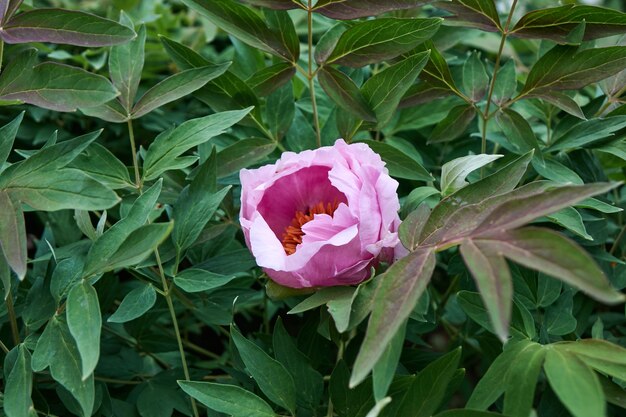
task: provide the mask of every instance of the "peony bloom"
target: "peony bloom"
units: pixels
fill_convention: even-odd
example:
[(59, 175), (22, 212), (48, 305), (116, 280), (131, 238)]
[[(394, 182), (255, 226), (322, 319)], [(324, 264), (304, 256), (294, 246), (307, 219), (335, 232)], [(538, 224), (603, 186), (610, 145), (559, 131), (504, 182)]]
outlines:
[(274, 281), (284, 286), (298, 288), (356, 284), (368, 278), (372, 267), (382, 260), (389, 262), (394, 260), (394, 251), (399, 252), (403, 250), (397, 235), (399, 202), (396, 190), (399, 183), (390, 177), (380, 157), (365, 144), (348, 144), (339, 138), (334, 145), (300, 153), (285, 152), (276, 163), (251, 170), (242, 170), (240, 176), (242, 187), (240, 219), (246, 242), (257, 262)]

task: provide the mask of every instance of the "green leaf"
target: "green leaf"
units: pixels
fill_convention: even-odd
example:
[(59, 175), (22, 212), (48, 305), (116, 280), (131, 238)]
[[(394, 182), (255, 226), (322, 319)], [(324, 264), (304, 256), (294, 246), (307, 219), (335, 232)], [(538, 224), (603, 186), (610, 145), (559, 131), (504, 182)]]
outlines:
[(406, 321), (399, 329), (389, 342), (379, 360), (377, 361), (372, 370), (372, 376), (374, 397), (377, 402), (382, 401), (385, 397), (395, 375), (403, 348), (406, 332)]
[(246, 82), (257, 95), (262, 97), (271, 94), (272, 92), (288, 82), (292, 79), (296, 72), (296, 68), (290, 63), (280, 63), (264, 68), (256, 73), (246, 80)]
[[(137, 32), (137, 37), (130, 42), (122, 45), (112, 47), (110, 51), (108, 65), (110, 77), (113, 84), (121, 93), (119, 100), (127, 115), (129, 114), (132, 109), (144, 66), (146, 33), (145, 25), (142, 25)], [(125, 17), (124, 13), (121, 14)]]
[(519, 96), (531, 96), (556, 90), (570, 90), (579, 89), (589, 84), (606, 78), (624, 69), (626, 65), (626, 47), (618, 46), (588, 49), (577, 52), (577, 47), (567, 46), (556, 46), (541, 57), (535, 64), (528, 75), (525, 86)]
[(115, 123), (126, 123), (128, 120), (128, 112), (122, 106), (119, 100), (115, 99), (97, 106), (89, 107), (81, 107), (80, 111), (84, 114), (91, 117), (97, 117), (108, 122)]
[(534, 269), (552, 276), (578, 288), (602, 302), (611, 304), (625, 301), (625, 296), (611, 287), (607, 278), (589, 254), (572, 241), (551, 230), (531, 227), (521, 229), (511, 230), (494, 235), (493, 240), (497, 243), (500, 253), (511, 260), (529, 268)]
[(10, 19), (19, 8), (22, 4), (22, 0), (3, 0), (0, 4), (0, 23), (4, 23)]
[(68, 167), (80, 170), (102, 183), (113, 189), (135, 187), (130, 178), (128, 170), (125, 165), (106, 148), (98, 143), (92, 143), (86, 150), (75, 158), (68, 166)]
[(137, 102), (131, 112), (132, 119), (137, 119), (163, 105), (185, 96), (197, 90), (202, 87), (208, 82), (221, 75), (228, 69), (230, 63), (221, 64), (184, 70), (165, 79), (147, 91)]
[(531, 413), (537, 382), (547, 350), (542, 345), (535, 343), (529, 343), (523, 345), (516, 355), (508, 364), (509, 369), (506, 374), (506, 378), (504, 382), (505, 388), (504, 408), (503, 414), (513, 417), (528, 417)]
[[(463, 66), (463, 86), (466, 94), (471, 98), (473, 102), (477, 102), (484, 98), (489, 84), (489, 78), (484, 65), (481, 61), (477, 53), (473, 52), (466, 60)], [(487, 3), (491, 3), (493, 5), (492, 1), (487, 1)]]
[(497, 244), (467, 239), (461, 243), (460, 252), (474, 279), (489, 315), (491, 323), (496, 334), (503, 343), (508, 337), (512, 305), (513, 289), (511, 274), (505, 259), (500, 253)]
[(482, 154), (478, 155), (471, 155), (464, 157), (457, 158), (444, 164), (441, 168), (441, 194), (445, 196), (449, 195), (468, 185), (468, 184), (465, 180), (470, 173), (489, 164), (497, 159), (502, 157), (504, 155), (491, 155)]
[(422, 293), (426, 288), (435, 267), (435, 256), (432, 248), (418, 249), (396, 262), (385, 272), (385, 276), (374, 295), (373, 306), (367, 329), (366, 334), (354, 364), (353, 371), (350, 381), (350, 386), (354, 387), (364, 380), (383, 353), (387, 345), (401, 325), (409, 316)]
[(52, 274), (50, 285), (50, 292), (57, 304), (59, 304), (62, 299), (66, 297), (71, 289), (80, 282), (84, 265), (84, 261), (82, 257), (70, 257), (59, 261)]
[(7, 416), (16, 417), (32, 417), (36, 416), (31, 398), (32, 388), (32, 380), (31, 357), (30, 353), (24, 344), (20, 344), (13, 351), (17, 350), (15, 361), (10, 368), (6, 365), (10, 354), (6, 356), (5, 363), (5, 375), (8, 375), (5, 384), (3, 399), (3, 410)]
[(350, 287), (343, 287), (340, 286), (334, 287), (323, 288), (315, 292), (309, 297), (304, 300), (291, 309), (287, 314), (298, 314), (315, 308), (328, 303), (333, 300), (351, 298), (355, 290)]
[(132, 232), (125, 241), (121, 244), (116, 252), (112, 254), (100, 272), (107, 272), (118, 268), (134, 266), (140, 263), (152, 253), (169, 235), (173, 227), (173, 222), (168, 223), (155, 223), (142, 226)]
[(574, 207), (568, 207), (546, 216), (549, 220), (565, 228), (584, 239), (593, 241), (593, 237), (588, 234), (581, 215)]
[(573, 355), (589, 366), (603, 373), (622, 379), (626, 376), (626, 349), (617, 345), (603, 340), (591, 339), (586, 339), (573, 342), (563, 342), (555, 343), (554, 346), (558, 351)]
[(144, 162), (143, 173), (145, 181), (157, 178), (160, 174), (172, 167), (177, 167), (180, 162), (180, 156), (192, 148), (226, 132), (232, 126), (238, 122), (250, 112), (251, 108), (247, 109), (224, 112), (186, 121), (176, 128), (160, 133), (148, 149)]
[(300, 41), (290, 14), (284, 11), (264, 10), (263, 15), (264, 19), (267, 23), (270, 30), (279, 36), (282, 44), (289, 52), (290, 59), (293, 63), (298, 60), (300, 55)]
[(296, 346), (294, 342), (287, 332), (279, 316), (274, 327), (273, 340), (273, 346), (276, 358), (281, 363), (282, 363), (292, 376), (294, 380), (297, 394), (296, 400), (298, 405), (306, 408), (313, 409), (317, 406), (323, 394), (324, 388), (323, 376), (310, 365), (308, 359)]
[(433, 177), (422, 167), (420, 163), (410, 156), (393, 146), (386, 143), (372, 140), (365, 140), (361, 142), (366, 144), (375, 152), (380, 155), (389, 171), (391, 176), (418, 181), (432, 181)]
[(100, 354), (100, 336), (102, 321), (97, 292), (86, 280), (75, 286), (69, 291), (67, 302), (67, 325), (76, 343), (76, 346), (80, 354), (82, 367), (82, 378), (85, 379), (93, 373), (98, 362)]
[(437, 230), (443, 227), (450, 217), (464, 207), (478, 203), (491, 197), (509, 192), (514, 189), (523, 176), (532, 157), (532, 151), (510, 162), (493, 174), (490, 175), (481, 180), (467, 186), (445, 198), (434, 208), (421, 234), (420, 241), (423, 241)]
[(371, 109), (375, 113), (378, 126), (383, 126), (390, 120), (397, 108), (402, 98), (412, 84), (413, 85), (419, 74), (428, 61), (430, 52), (426, 51), (411, 56), (377, 73), (368, 79), (361, 89), (363, 96)]
[(537, 139), (530, 125), (526, 119), (514, 110), (507, 108), (496, 113), (496, 120), (499, 126), (515, 149), (517, 153), (522, 154), (534, 149), (536, 156), (541, 158), (541, 150)]
[(555, 91), (549, 91), (551, 92), (546, 92), (535, 94), (532, 96), (539, 98), (580, 119), (587, 120), (582, 110), (576, 101), (575, 101), (566, 94)]
[(92, 375), (83, 380), (81, 362), (79, 351), (66, 323), (58, 316), (54, 316), (48, 323), (38, 341), (32, 357), (32, 370), (38, 372), (49, 367), (52, 378), (63, 386), (74, 398), (78, 403), (80, 412), (82, 417), (87, 417), (92, 415), (95, 399), (94, 379)]
[(430, 50), (430, 59), (419, 76), (419, 78), (425, 81), (432, 88), (440, 89), (446, 91), (453, 92), (457, 92), (457, 89), (449, 67), (446, 61), (439, 51), (435, 47), (431, 40), (421, 45), (412, 52), (415, 52), (425, 50)]
[(125, 43), (132, 39), (136, 36), (132, 29), (117, 23), (117, 22), (84, 12), (52, 8), (39, 8), (23, 12), (9, 19), (3, 26), (0, 36), (4, 42), (11, 43), (46, 42), (58, 44), (65, 44), (89, 47), (107, 46)]
[(353, 67), (359, 67), (376, 62), (389, 59), (409, 51), (419, 44), (431, 38), (438, 29), (443, 19), (438, 18), (426, 19), (407, 19), (379, 18), (379, 19), (357, 22), (343, 33), (332, 52), (326, 61), (327, 64), (333, 63)]
[(27, 271), (27, 244), (26, 231), (23, 212), (20, 203), (14, 201), (6, 191), (0, 191), (0, 256), (4, 257), (11, 268), (16, 274), (20, 280), (23, 280)]
[(403, 245), (409, 250), (415, 250), (418, 246), (419, 242), (419, 238), (431, 212), (431, 211), (427, 204), (423, 203), (415, 210), (410, 213), (404, 221), (400, 224), (398, 232), (399, 237)]
[(215, 149), (210, 157), (200, 168), (190, 186), (182, 190), (174, 206), (174, 215), (175, 223), (172, 237), (178, 256), (195, 242), (206, 225), (212, 218), (215, 212), (230, 189), (230, 187), (225, 187), (216, 192), (217, 164)]
[(455, 14), (452, 18), (447, 17), (450, 21), (458, 20), (471, 27), (475, 27), (489, 32), (502, 31), (502, 27), (500, 21), (497, 9), (493, 0), (453, 0), (450, 2), (438, 2), (436, 6)]
[(259, 138), (250, 138), (240, 140), (220, 151), (217, 156), (218, 164), (218, 178), (224, 177), (256, 163), (264, 159), (276, 149), (276, 142), (267, 139)]
[(244, 364), (263, 392), (273, 402), (294, 414), (296, 405), (296, 397), (295, 384), (292, 377), (282, 364), (272, 358), (254, 343), (244, 337), (232, 324), (230, 330), (232, 339), (239, 353)]
[(566, 41), (571, 31), (584, 22), (585, 26), (584, 41), (614, 35), (623, 34), (626, 27), (626, 14), (619, 11), (607, 8), (583, 5), (575, 5), (571, 4), (558, 7), (536, 10), (526, 14), (520, 19), (512, 30), (513, 35), (520, 37), (549, 39), (561, 43)]
[(551, 151), (560, 151), (564, 150), (577, 149), (591, 145), (603, 140), (613, 137), (614, 133), (626, 127), (626, 116), (613, 116), (602, 119), (594, 119), (580, 122), (575, 124), (570, 128), (561, 134), (554, 138), (553, 142), (549, 149)]
[(592, 416), (602, 416), (606, 414), (605, 400), (601, 385), (597, 375), (574, 355), (555, 349), (548, 349), (545, 360), (544, 369), (549, 383), (557, 396), (563, 403), (570, 413), (575, 417)]
[(398, 414), (403, 416), (428, 417), (432, 416), (441, 405), (445, 397), (447, 388), (457, 370), (461, 355), (461, 349), (457, 348), (434, 361), (421, 371), (413, 382), (401, 408)]
[(543, 325), (546, 332), (550, 335), (563, 336), (571, 333), (575, 331), (578, 322), (572, 314), (573, 306), (573, 296), (572, 291), (568, 290), (562, 293), (556, 301), (556, 302), (546, 308)]
[(3, 71), (0, 77), (0, 100), (18, 100), (22, 102), (57, 111), (74, 111), (80, 107), (93, 107), (109, 101), (116, 97), (118, 93), (107, 79), (99, 75), (93, 74), (78, 68), (51, 62), (36, 64), (36, 50), (28, 49), (11, 61)]
[(129, 210), (126, 216), (112, 226), (94, 242), (89, 251), (85, 262), (84, 277), (88, 277), (99, 272), (109, 263), (109, 260), (131, 233), (146, 223), (150, 215), (154, 210), (162, 188), (162, 180), (160, 180), (138, 197)]
[(376, 120), (376, 115), (355, 83), (346, 75), (342, 72), (331, 67), (322, 67), (318, 74), (318, 79), (321, 86), (331, 99), (339, 106), (353, 115), (363, 120), (373, 122)]
[(21, 112), (18, 116), (9, 123), (0, 128), (0, 174), (3, 170), (3, 166), (6, 162), (9, 155), (12, 149), (13, 145), (16, 135), (24, 116), (24, 112)]
[(228, 32), (232, 34), (245, 43), (253, 47), (273, 54), (289, 61), (294, 62), (299, 58), (290, 49), (281, 33), (270, 29), (262, 17), (250, 8), (231, 0), (225, 0), (217, 2), (208, 0), (184, 0), (185, 4), (207, 18), (213, 23)]
[(185, 381), (177, 381), (182, 390), (209, 408), (213, 410), (231, 415), (234, 417), (277, 417), (272, 409), (265, 401), (249, 391), (237, 386), (217, 383)]
[(347, 30), (347, 26), (342, 22), (340, 22), (331, 27), (322, 35), (315, 46), (314, 57), (316, 63), (322, 68), (323, 64), (328, 58), (337, 44), (342, 34)]
[(509, 101), (512, 96), (516, 93), (517, 86), (517, 82), (515, 66), (515, 60), (511, 59), (499, 68), (494, 87), (492, 97), (493, 102), (499, 105)]
[(448, 142), (460, 137), (464, 133), (476, 116), (476, 111), (474, 107), (468, 104), (464, 104), (452, 108), (443, 120), (440, 121), (433, 130), (428, 140), (429, 144), (435, 143)]
[(483, 411), (466, 409), (456, 409), (454, 410), (448, 410), (435, 415), (435, 417), (502, 417), (502, 414), (494, 412)]
[(147, 284), (136, 288), (131, 291), (125, 296), (117, 310), (107, 320), (108, 322), (119, 323), (124, 323), (135, 319), (141, 316), (153, 307), (156, 301), (156, 292), (152, 284)]
[(174, 283), (183, 290), (190, 293), (207, 291), (219, 288), (227, 284), (235, 278), (237, 277), (233, 275), (228, 276), (214, 273), (209, 271), (193, 268), (189, 268), (176, 275), (174, 278)]
[(11, 268), (4, 254), (1, 249), (1, 244), (0, 247), (0, 281), (2, 284), (4, 292), (2, 299), (6, 301), (8, 296), (11, 294), (12, 281)]

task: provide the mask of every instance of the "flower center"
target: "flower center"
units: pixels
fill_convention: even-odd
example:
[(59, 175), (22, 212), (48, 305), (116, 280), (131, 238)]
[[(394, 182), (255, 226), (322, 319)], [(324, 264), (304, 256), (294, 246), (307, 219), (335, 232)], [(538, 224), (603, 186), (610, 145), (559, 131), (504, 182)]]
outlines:
[(326, 203), (320, 202), (304, 211), (297, 211), (290, 225), (285, 228), (285, 232), (283, 234), (282, 244), (288, 256), (296, 252), (296, 246), (302, 243), (302, 238), (305, 234), (302, 230), (303, 225), (314, 219), (314, 214), (327, 214), (332, 216), (340, 203), (336, 200), (332, 203)]

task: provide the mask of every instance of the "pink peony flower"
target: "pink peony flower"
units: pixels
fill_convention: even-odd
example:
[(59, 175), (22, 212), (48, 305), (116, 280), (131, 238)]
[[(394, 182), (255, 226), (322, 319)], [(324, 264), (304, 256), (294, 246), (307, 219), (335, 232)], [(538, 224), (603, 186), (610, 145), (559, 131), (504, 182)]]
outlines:
[(251, 170), (242, 170), (240, 176), (242, 187), (240, 219), (246, 242), (257, 262), (274, 281), (284, 286), (298, 288), (356, 284), (368, 278), (372, 267), (382, 260), (390, 262), (404, 250), (399, 242), (397, 231), (400, 221), (398, 214), (399, 203), (396, 191), (398, 183), (390, 177), (380, 157), (365, 144), (348, 144), (339, 138), (334, 145), (299, 153), (285, 152), (276, 163)]

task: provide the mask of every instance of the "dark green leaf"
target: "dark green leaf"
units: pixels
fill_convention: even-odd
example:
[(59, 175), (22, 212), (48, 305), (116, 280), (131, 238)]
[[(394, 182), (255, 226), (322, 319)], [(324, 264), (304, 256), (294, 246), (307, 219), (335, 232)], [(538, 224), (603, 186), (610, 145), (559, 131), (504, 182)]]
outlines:
[(419, 242), (419, 238), (431, 212), (431, 211), (427, 204), (424, 203), (419, 205), (417, 209), (411, 212), (407, 217), (400, 225), (398, 232), (399, 238), (404, 246), (411, 251), (417, 249)]
[(18, 130), (24, 115), (24, 111), (14, 119), (11, 122), (0, 128), (0, 173), (1, 173), (13, 146), (14, 141)]
[(343, 33), (326, 62), (355, 67), (360, 67), (372, 63), (392, 58), (408, 51), (433, 36), (443, 20), (438, 18), (428, 19), (402, 19), (382, 18), (380, 19), (358, 22)]
[(372, 140), (366, 140), (361, 142), (366, 144), (375, 152), (380, 155), (389, 170), (391, 176), (419, 181), (432, 181), (433, 177), (415, 159), (393, 146), (386, 143)]
[(190, 293), (207, 291), (222, 287), (227, 284), (236, 277), (233, 275), (229, 276), (217, 274), (209, 271), (194, 268), (190, 268), (178, 274), (174, 278), (174, 283), (183, 290)]
[(502, 30), (497, 10), (493, 0), (452, 0), (451, 2), (445, 1), (441, 1), (437, 3), (437, 7), (441, 8), (455, 14), (454, 18), (447, 18), (451, 20), (458, 20), (467, 24), (467, 26), (479, 28), (488, 31), (493, 32)]
[(496, 120), (499, 126), (503, 131), (505, 135), (518, 153), (526, 153), (531, 150), (535, 149), (535, 156), (541, 157), (541, 150), (536, 137), (530, 125), (526, 119), (518, 113), (510, 108), (506, 108), (496, 113)]
[(128, 42), (136, 36), (133, 30), (114, 21), (84, 12), (60, 9), (46, 8), (40, 8), (23, 12), (11, 18), (4, 24), (0, 34), (0, 38), (7, 43), (47, 42), (59, 44), (66, 44), (90, 47), (115, 45)]
[(317, 3), (314, 9), (317, 12), (327, 17), (334, 19), (346, 20), (378, 15), (389, 11), (411, 9), (422, 5), (428, 2), (421, 0), (395, 0), (382, 2), (378, 0), (324, 0)]
[(238, 171), (262, 160), (274, 151), (277, 143), (267, 139), (259, 138), (249, 138), (240, 140), (219, 152), (217, 156), (218, 162), (218, 177), (220, 178)]
[(392, 338), (379, 359), (374, 366), (372, 370), (372, 376), (374, 397), (377, 402), (383, 400), (394, 378), (403, 348), (406, 332), (406, 323), (404, 323)]
[(413, 55), (387, 68), (368, 79), (361, 89), (362, 94), (369, 105), (367, 108), (372, 110), (375, 114), (379, 126), (385, 125), (392, 117), (405, 93), (414, 82), (422, 69), (428, 61), (429, 51)]
[(353, 81), (346, 75), (342, 72), (331, 67), (323, 67), (318, 74), (318, 79), (323, 89), (334, 102), (342, 108), (361, 119), (372, 122), (376, 121), (376, 115), (359, 89)]
[(296, 68), (290, 63), (278, 63), (263, 69), (257, 72), (246, 81), (246, 82), (258, 96), (264, 97), (268, 95), (292, 79), (296, 72)]
[[(489, 83), (489, 77), (487, 74), (484, 64), (482, 63), (478, 54), (475, 52), (468, 57), (463, 66), (463, 85), (465, 93), (471, 98), (473, 102), (478, 102), (485, 96)], [(491, 0), (487, 0), (487, 3), (493, 4)]]
[(36, 416), (31, 398), (32, 388), (33, 383), (32, 379), (31, 358), (29, 351), (22, 343), (15, 348), (17, 351), (17, 356), (11, 368), (6, 367), (7, 363), (5, 359), (5, 375), (8, 374), (3, 395), (3, 410), (7, 416), (14, 417), (32, 417)]
[(594, 119), (580, 122), (575, 124), (569, 129), (555, 138), (549, 149), (551, 151), (557, 151), (581, 148), (605, 139), (613, 137), (615, 132), (626, 127), (626, 116), (613, 116), (602, 119)]
[(13, 201), (9, 194), (5, 191), (0, 191), (0, 243), (1, 255), (5, 258), (8, 264), (16, 274), (20, 280), (24, 279), (27, 269), (27, 247), (26, 230), (24, 221), (24, 217), (20, 203)]
[(459, 137), (464, 133), (476, 116), (476, 111), (474, 107), (468, 104), (467, 104), (454, 107), (450, 110), (446, 117), (438, 123), (428, 139), (428, 143), (438, 143), (451, 141)]
[(531, 413), (537, 382), (547, 350), (542, 345), (535, 343), (524, 343), (516, 355), (508, 364), (508, 369), (504, 383), (506, 388), (503, 413), (512, 417), (526, 417)]
[(517, 84), (515, 65), (515, 61), (511, 59), (501, 66), (497, 73), (497, 77), (495, 82), (492, 96), (492, 100), (497, 104), (501, 104), (508, 101), (516, 92)]
[(110, 51), (108, 64), (109, 72), (113, 84), (121, 93), (119, 99), (127, 115), (129, 115), (133, 106), (140, 80), (144, 64), (144, 50), (146, 38), (146, 28), (142, 24), (137, 33), (137, 37), (132, 41), (122, 45), (112, 47)]
[(254, 343), (247, 339), (232, 325), (230, 329), (232, 339), (247, 369), (258, 384), (260, 389), (273, 402), (294, 414), (296, 405), (296, 396), (295, 385), (292, 377), (281, 363), (272, 358)]
[(118, 268), (134, 266), (138, 264), (151, 254), (167, 237), (170, 233), (173, 227), (173, 222), (168, 223), (155, 223), (142, 226), (131, 233), (128, 237), (111, 256), (103, 267), (102, 272), (113, 270)]

